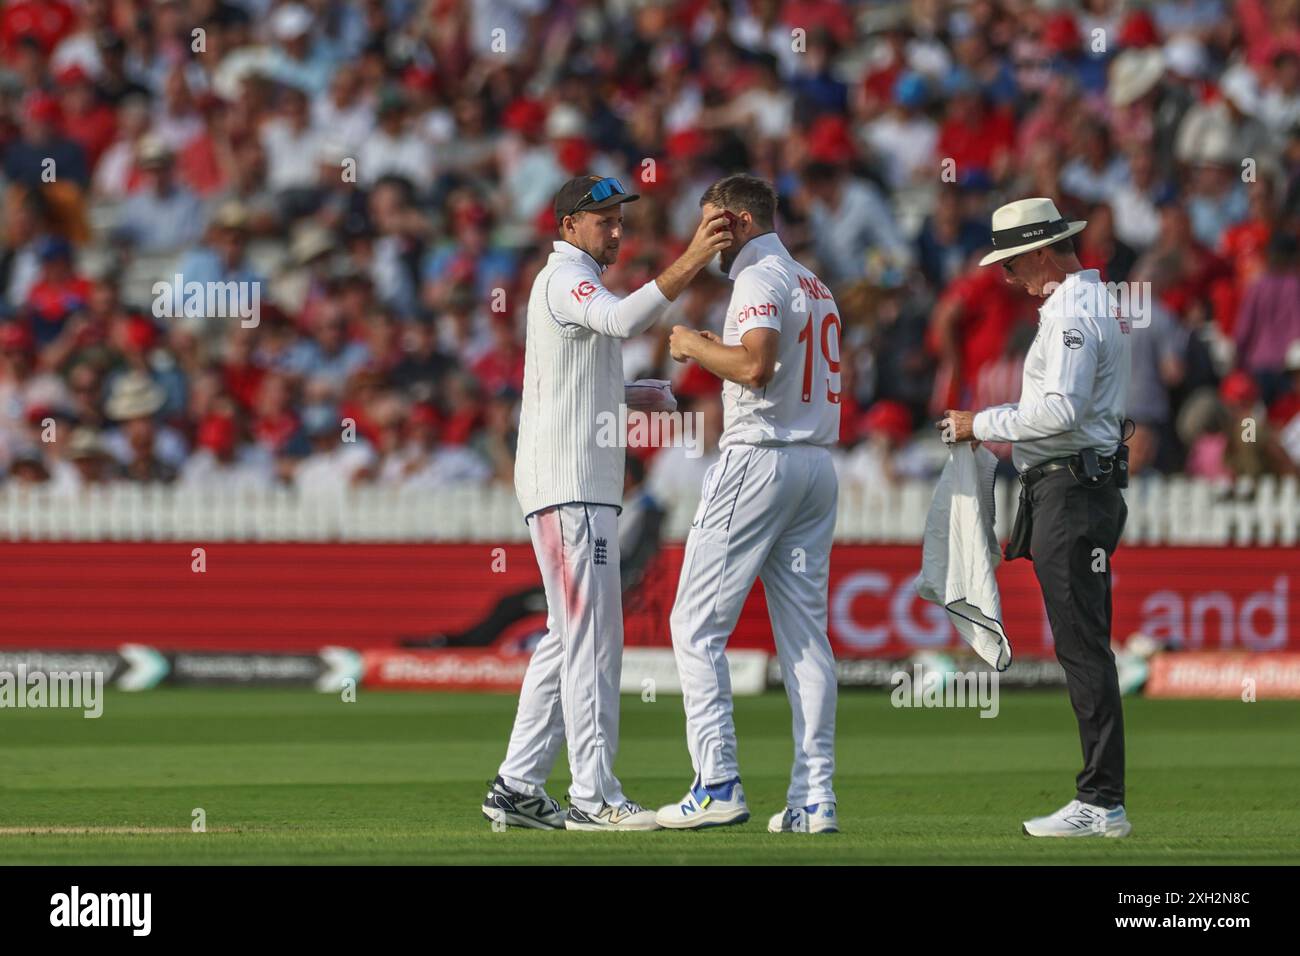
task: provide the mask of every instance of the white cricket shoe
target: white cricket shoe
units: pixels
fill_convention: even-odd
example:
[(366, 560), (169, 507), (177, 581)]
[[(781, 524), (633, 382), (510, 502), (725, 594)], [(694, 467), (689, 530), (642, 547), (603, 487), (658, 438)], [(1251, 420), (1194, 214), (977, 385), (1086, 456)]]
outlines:
[(1023, 833), (1036, 837), (1099, 837), (1120, 838), (1130, 835), (1132, 828), (1123, 806), (1110, 809), (1084, 803), (1076, 799), (1050, 815), (1023, 822)]
[(783, 811), (772, 816), (768, 825), (768, 831), (774, 833), (790, 832), (795, 833), (839, 833), (835, 802), (824, 802), (803, 807), (787, 808)]
[(628, 801), (617, 807), (602, 803), (600, 810), (593, 812), (583, 811), (576, 807), (570, 806), (564, 823), (566, 830), (593, 831), (613, 830), (618, 831), (645, 831), (659, 829), (655, 812), (647, 809), (632, 801)]
[(705, 787), (698, 779), (681, 801), (660, 808), (655, 816), (660, 827), (671, 829), (698, 829), (744, 823), (751, 818), (739, 777), (721, 784)]
[(544, 790), (536, 794), (527, 794), (509, 787), (499, 774), (492, 783), (482, 806), (482, 815), (497, 827), (506, 826), (540, 829), (563, 829), (565, 825), (565, 814), (559, 803), (547, 795)]

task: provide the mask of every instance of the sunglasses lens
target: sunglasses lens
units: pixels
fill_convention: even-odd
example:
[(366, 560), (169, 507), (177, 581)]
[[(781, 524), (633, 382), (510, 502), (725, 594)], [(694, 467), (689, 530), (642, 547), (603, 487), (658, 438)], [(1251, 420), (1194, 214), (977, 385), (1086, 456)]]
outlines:
[(611, 178), (606, 178), (601, 180), (592, 187), (591, 194), (592, 200), (596, 202), (601, 202), (616, 194), (622, 194), (625, 192), (617, 179)]

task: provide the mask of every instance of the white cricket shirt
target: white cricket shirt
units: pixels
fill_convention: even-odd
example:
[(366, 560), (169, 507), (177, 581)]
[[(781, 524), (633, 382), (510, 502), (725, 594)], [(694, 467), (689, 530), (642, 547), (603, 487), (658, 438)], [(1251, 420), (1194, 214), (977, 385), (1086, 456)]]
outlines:
[(827, 446), (835, 444), (840, 431), (840, 346), (842, 323), (830, 292), (816, 276), (793, 259), (775, 233), (767, 233), (750, 240), (736, 257), (728, 276), (735, 281), (724, 324), (722, 342), (735, 347), (752, 328), (770, 328), (780, 333), (775, 375), (764, 389), (753, 389), (728, 381), (723, 386), (724, 430), (719, 443), (721, 449), (737, 444), (776, 445), (799, 443)]

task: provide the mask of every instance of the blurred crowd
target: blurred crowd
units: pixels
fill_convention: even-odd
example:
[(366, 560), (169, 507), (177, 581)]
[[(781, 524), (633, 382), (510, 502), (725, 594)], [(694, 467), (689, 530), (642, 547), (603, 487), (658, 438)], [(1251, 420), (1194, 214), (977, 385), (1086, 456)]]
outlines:
[[(705, 186), (726, 172), (749, 171), (777, 184), (784, 243), (831, 287), (843, 315), (841, 477), (866, 483), (932, 476), (944, 458), (931, 423), (945, 407), (978, 408), (1015, 399), (1039, 304), (975, 263), (988, 246), (991, 209), (1015, 197), (1049, 196), (1066, 217), (1089, 220), (1078, 241), (1083, 265), (1153, 293), (1133, 334), (1131, 468), (1214, 478), (1297, 472), (1300, 462), (1300, 0), (927, 0), (857, 3), (834, 0), (358, 0), (18, 0), (0, 5), (0, 466), (8, 480), (74, 490), (113, 481), (168, 482), (203, 488), (422, 486), (512, 480), (527, 293), (555, 238), (551, 196), (576, 173), (615, 175), (644, 198), (628, 208), (621, 258), (604, 279), (618, 293), (649, 280), (686, 245)], [(674, 322), (720, 331), (730, 285), (717, 270), (703, 272), (657, 330), (625, 343), (626, 378), (670, 377), (683, 409), (704, 412), (706, 455), (635, 447), (660, 494), (693, 493), (722, 428), (717, 379), (668, 358), (665, 332)], [(257, 284), (256, 322), (199, 309), (159, 315), (156, 282)]]

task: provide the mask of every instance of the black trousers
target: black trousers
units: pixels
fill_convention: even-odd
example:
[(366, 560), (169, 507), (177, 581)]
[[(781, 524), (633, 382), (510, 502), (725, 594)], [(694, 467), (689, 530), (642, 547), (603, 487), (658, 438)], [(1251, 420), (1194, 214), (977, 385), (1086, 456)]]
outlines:
[(1059, 662), (1065, 671), (1070, 699), (1078, 722), (1084, 765), (1076, 780), (1077, 800), (1112, 809), (1124, 802), (1125, 753), (1122, 705), (1114, 656), (1111, 646), (1112, 599), (1110, 559), (1117, 546), (1128, 514), (1121, 491), (1108, 479), (1093, 488), (1079, 483), (1068, 468), (1049, 473), (1023, 491), (1007, 558), (1012, 558), (1027, 545), (1042, 592)]

